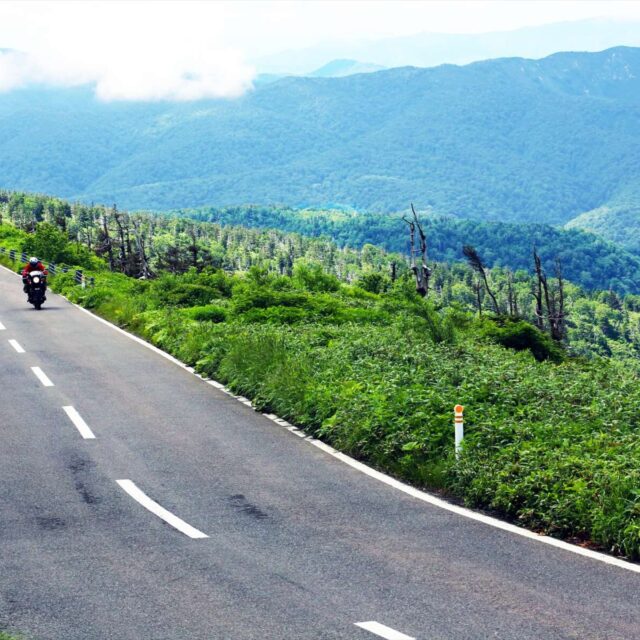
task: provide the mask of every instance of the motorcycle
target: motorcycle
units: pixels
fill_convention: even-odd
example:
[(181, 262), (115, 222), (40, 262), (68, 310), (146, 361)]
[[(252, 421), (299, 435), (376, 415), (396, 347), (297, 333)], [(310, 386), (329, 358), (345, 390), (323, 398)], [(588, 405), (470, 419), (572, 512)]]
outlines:
[(36, 310), (40, 310), (42, 305), (46, 299), (46, 294), (47, 278), (46, 274), (41, 271), (32, 271), (24, 278), (25, 288), (28, 295), (28, 302), (34, 306)]

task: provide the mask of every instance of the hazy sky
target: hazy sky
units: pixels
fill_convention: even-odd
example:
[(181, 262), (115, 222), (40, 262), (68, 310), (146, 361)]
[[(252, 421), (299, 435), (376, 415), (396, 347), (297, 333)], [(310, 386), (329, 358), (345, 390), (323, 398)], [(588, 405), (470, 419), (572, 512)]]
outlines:
[(456, 33), (484, 32), (594, 17), (640, 20), (640, 1), (522, 1), (486, 2), (479, 0), (461, 2), (377, 1), (334, 1), (154, 2), (54, 2), (5, 1), (0, 2), (0, 49), (13, 49), (0, 54), (0, 91), (19, 87), (34, 81), (68, 85), (94, 82), (98, 96), (104, 99), (182, 99), (238, 95), (248, 88), (254, 75), (253, 59), (283, 50), (301, 48), (328, 41), (407, 35), (426, 31)]

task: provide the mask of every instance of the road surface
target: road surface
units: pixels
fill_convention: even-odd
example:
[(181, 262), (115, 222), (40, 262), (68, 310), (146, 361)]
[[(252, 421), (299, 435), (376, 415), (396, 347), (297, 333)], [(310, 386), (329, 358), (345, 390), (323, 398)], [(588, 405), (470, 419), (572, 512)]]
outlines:
[(0, 627), (39, 640), (276, 640), (475, 639), (640, 639), (640, 574), (530, 540), (422, 502), (348, 466), (164, 358), (100, 322), (52, 293), (41, 313), (26, 304), (19, 279), (0, 268)]

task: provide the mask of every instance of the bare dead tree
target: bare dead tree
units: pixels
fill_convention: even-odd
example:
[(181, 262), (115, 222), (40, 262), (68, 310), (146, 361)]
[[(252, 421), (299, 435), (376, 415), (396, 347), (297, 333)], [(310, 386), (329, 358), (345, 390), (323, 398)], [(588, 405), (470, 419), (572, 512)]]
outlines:
[(478, 253), (474, 247), (470, 245), (465, 245), (463, 248), (463, 253), (472, 269), (480, 276), (484, 284), (484, 288), (491, 299), (496, 314), (500, 314), (501, 312), (496, 298), (489, 285), (485, 267)]
[(566, 336), (566, 318), (565, 307), (564, 284), (561, 261), (556, 257), (555, 265), (556, 286), (551, 296), (551, 306), (548, 306), (549, 321), (551, 337), (558, 342), (562, 342)]
[(140, 265), (140, 277), (147, 279), (153, 276), (151, 269), (150, 269), (145, 247), (146, 242), (145, 239), (144, 234), (141, 229), (140, 221), (132, 218), (131, 223), (132, 221), (133, 230), (137, 248), (138, 258)]
[[(102, 217), (102, 221), (104, 237), (103, 242), (103, 250), (106, 250), (108, 257), (110, 271), (114, 271), (114, 263), (113, 246), (111, 237), (109, 233), (107, 214), (106, 216), (106, 210), (105, 210)], [(112, 211), (115, 213), (115, 204)]]
[[(431, 275), (431, 270), (427, 264), (427, 239), (422, 226), (419, 220), (413, 204), (411, 204), (413, 219), (408, 220), (403, 216), (403, 221), (409, 226), (410, 240), (410, 252), (411, 270), (413, 271), (416, 281), (416, 291), (423, 297), (427, 297), (429, 290), (429, 282)], [(416, 229), (419, 237), (419, 250), (416, 246)]]
[(533, 287), (533, 294), (536, 303), (535, 310), (535, 324), (537, 328), (543, 331), (545, 327), (543, 305), (543, 283), (546, 282), (546, 277), (542, 269), (541, 260), (538, 254), (535, 245), (533, 249), (534, 266), (536, 277)]
[(508, 291), (507, 289), (508, 301), (509, 315), (514, 318), (519, 317), (518, 302), (518, 297), (513, 285), (513, 272), (509, 270), (507, 276), (507, 283)]
[(541, 264), (541, 260), (534, 246), (533, 252), (536, 281), (533, 294), (536, 300), (536, 325), (539, 329), (544, 330), (545, 320), (552, 338), (558, 342), (562, 342), (566, 335), (566, 320), (564, 286), (561, 262), (557, 257), (555, 264), (556, 286), (552, 290)]
[(125, 240), (124, 227), (122, 223), (122, 214), (118, 213), (114, 207), (113, 217), (117, 225), (120, 242), (119, 244), (120, 262), (120, 268), (122, 272), (126, 272), (127, 261), (127, 257)]

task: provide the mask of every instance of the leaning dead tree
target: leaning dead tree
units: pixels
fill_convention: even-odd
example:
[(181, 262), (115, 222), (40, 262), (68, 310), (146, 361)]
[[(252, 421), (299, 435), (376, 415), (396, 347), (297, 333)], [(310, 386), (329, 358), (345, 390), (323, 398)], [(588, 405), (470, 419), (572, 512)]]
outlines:
[(558, 342), (562, 342), (566, 335), (566, 321), (564, 285), (561, 262), (557, 257), (555, 263), (555, 269), (556, 283), (555, 287), (551, 288), (541, 263), (541, 260), (534, 246), (533, 250), (534, 266), (536, 277), (533, 294), (536, 302), (536, 325), (539, 329), (544, 330), (545, 320), (552, 338)]
[[(413, 204), (411, 202), (411, 208), (414, 219), (407, 219), (403, 216), (403, 221), (409, 226), (410, 240), (410, 252), (411, 270), (413, 271), (416, 281), (416, 291), (423, 297), (427, 297), (429, 289), (429, 283), (431, 275), (431, 270), (427, 264), (427, 239), (422, 226), (419, 220)], [(418, 232), (419, 242), (419, 248), (416, 248), (416, 231)]]
[(463, 248), (463, 253), (472, 269), (479, 275), (484, 285), (485, 290), (492, 302), (493, 307), (496, 314), (500, 314), (501, 312), (496, 298), (490, 287), (486, 272), (486, 268), (481, 259), (478, 253), (474, 247), (470, 245), (465, 245)]

